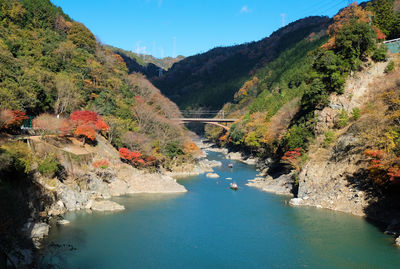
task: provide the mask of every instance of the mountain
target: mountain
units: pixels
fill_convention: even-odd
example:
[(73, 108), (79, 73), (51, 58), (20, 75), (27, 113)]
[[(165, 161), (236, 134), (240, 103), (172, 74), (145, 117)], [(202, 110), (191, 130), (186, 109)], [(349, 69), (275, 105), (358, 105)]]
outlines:
[(154, 76), (150, 78), (153, 84), (157, 87), (168, 97), (178, 105), (181, 109), (203, 107), (211, 109), (220, 109), (227, 101), (232, 101), (234, 95), (246, 80), (252, 76), (256, 71), (275, 59), (279, 54), (298, 42), (304, 39), (312, 33), (318, 33), (326, 30), (332, 19), (325, 17), (309, 17), (290, 24), (273, 33), (271, 36), (258, 41), (230, 47), (218, 47), (204, 53), (188, 57), (174, 64), (162, 77)]
[[(76, 110), (89, 110), (101, 115), (109, 126), (108, 139), (116, 148), (125, 147), (153, 154), (154, 146), (161, 159), (183, 153), (183, 141), (187, 141), (184, 129), (169, 119), (180, 115), (178, 107), (162, 94), (141, 74), (130, 74), (123, 58), (108, 47), (98, 43), (94, 35), (81, 23), (74, 21), (48, 0), (7, 0), (0, 3), (0, 111), (19, 110), (32, 117), (36, 117), (43, 113), (58, 114), (62, 117), (67, 117)], [(159, 59), (150, 58), (146, 59), (166, 67), (178, 59)], [(131, 141), (139, 137), (144, 142), (137, 145)], [(7, 125), (2, 123), (0, 118), (0, 131), (4, 131)]]
[(178, 62), (184, 59), (184, 56), (180, 55), (174, 58), (172, 57), (157, 58), (151, 55), (143, 54), (139, 54), (129, 51), (107, 45), (106, 47), (123, 58), (127, 66), (130, 73), (139, 72), (145, 75), (150, 78), (151, 77), (159, 76), (161, 71), (161, 75), (166, 70), (172, 67), (173, 64)]

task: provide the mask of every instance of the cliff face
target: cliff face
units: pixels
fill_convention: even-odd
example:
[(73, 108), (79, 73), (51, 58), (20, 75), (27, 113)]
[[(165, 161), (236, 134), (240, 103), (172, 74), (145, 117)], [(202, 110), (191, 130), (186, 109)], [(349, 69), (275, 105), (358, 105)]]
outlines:
[[(321, 111), (317, 111), (316, 139), (308, 154), (308, 161), (299, 175), (299, 182), (298, 197), (303, 200), (298, 200), (300, 204), (309, 205), (341, 211), (357, 215), (364, 216), (364, 211), (370, 202), (371, 197), (365, 191), (373, 187), (365, 171), (368, 164), (363, 153), (366, 147), (363, 137), (363, 131), (367, 126), (363, 125), (362, 119), (354, 122), (349, 126), (341, 130), (335, 130), (339, 115), (343, 111), (349, 114), (356, 108), (361, 108), (379, 96), (379, 92), (371, 85), (372, 82), (376, 83), (386, 79), (384, 70), (387, 63), (378, 63), (346, 80), (345, 92), (341, 95), (332, 95), (328, 106)], [(323, 146), (325, 135), (328, 131), (335, 132), (336, 141), (328, 147)]]
[[(290, 202), (295, 205), (305, 205), (341, 211), (375, 220), (384, 224), (386, 232), (400, 236), (400, 202), (398, 198), (398, 188), (396, 184), (379, 184), (371, 178), (370, 170), (371, 164), (365, 153), (368, 148), (382, 147), (383, 143), (389, 134), (386, 126), (389, 126), (393, 108), (383, 106), (382, 101), (390, 90), (394, 92), (399, 92), (399, 71), (385, 75), (384, 70), (387, 63), (379, 63), (361, 72), (356, 74), (347, 81), (344, 94), (340, 96), (331, 96), (331, 104), (318, 114), (317, 131), (316, 139), (308, 154), (308, 160), (299, 175), (299, 185), (297, 197)], [(351, 112), (356, 107), (361, 109), (361, 117), (342, 129), (335, 129), (341, 111)], [(332, 144), (327, 147), (325, 135), (327, 131), (334, 132), (336, 138)], [(398, 61), (395, 56), (394, 61)]]

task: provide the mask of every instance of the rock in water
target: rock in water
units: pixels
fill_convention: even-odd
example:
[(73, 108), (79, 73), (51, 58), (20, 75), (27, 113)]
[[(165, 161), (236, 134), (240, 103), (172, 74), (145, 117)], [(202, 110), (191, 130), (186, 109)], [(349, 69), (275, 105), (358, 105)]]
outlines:
[(397, 247), (400, 247), (400, 235), (395, 241)]
[(103, 200), (99, 201), (92, 200), (88, 202), (87, 209), (90, 209), (96, 211), (120, 211), (125, 209), (125, 207), (124, 206), (112, 201), (107, 200)]
[(33, 226), (33, 227), (30, 234), (31, 238), (40, 239), (48, 235), (49, 231), (49, 225), (46, 223), (35, 223)]
[(211, 178), (219, 178), (219, 175), (215, 173), (208, 173), (207, 172), (206, 177)]
[(302, 198), (294, 198), (290, 200), (289, 203), (290, 205), (294, 206), (298, 206), (302, 204), (303, 200)]
[(59, 225), (66, 225), (70, 223), (70, 221), (63, 219), (62, 220), (58, 220), (57, 223)]

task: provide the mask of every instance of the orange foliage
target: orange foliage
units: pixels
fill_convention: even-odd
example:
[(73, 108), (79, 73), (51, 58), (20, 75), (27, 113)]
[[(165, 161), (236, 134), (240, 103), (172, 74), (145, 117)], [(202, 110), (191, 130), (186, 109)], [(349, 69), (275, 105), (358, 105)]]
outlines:
[(381, 150), (365, 150), (364, 153), (366, 156), (370, 157), (370, 164), (368, 168), (369, 174), (372, 179), (376, 184), (383, 185), (389, 183), (400, 183), (400, 158), (396, 157), (390, 156)]
[(363, 9), (361, 6), (357, 5), (357, 1), (345, 8), (334, 17), (334, 24), (330, 25), (328, 30), (331, 38), (322, 47), (326, 49), (332, 49), (335, 47), (336, 39), (336, 35), (346, 24), (350, 23), (350, 21), (354, 19), (358, 22), (362, 22), (367, 23), (369, 22), (372, 15), (372, 13), (368, 11)]
[(78, 125), (75, 130), (74, 133), (75, 136), (84, 136), (93, 141), (96, 137), (96, 131), (93, 127), (92, 125), (86, 124), (80, 124), (82, 125)]
[(190, 141), (184, 144), (184, 151), (188, 153), (198, 151), (199, 149), (196, 144), (192, 141)]
[(147, 156), (143, 157), (141, 153), (137, 151), (133, 151), (133, 152), (126, 148), (120, 148), (119, 150), (120, 158), (136, 166), (147, 166), (154, 165), (157, 159), (153, 156)]
[(8, 129), (18, 127), (22, 124), (23, 120), (28, 119), (25, 112), (24, 112), (17, 110), (3, 110), (1, 111), (0, 112), (0, 129)]
[(247, 96), (249, 91), (254, 87), (258, 85), (259, 81), (260, 80), (256, 77), (253, 77), (252, 80), (250, 80), (244, 83), (244, 84), (236, 94), (235, 92), (234, 99), (239, 98), (243, 96)]
[(71, 114), (70, 119), (76, 127), (74, 134), (77, 136), (83, 136), (88, 138), (91, 140), (95, 140), (98, 131), (108, 131), (109, 127), (96, 112), (88, 111), (76, 111)]
[(374, 26), (372, 28), (374, 29), (377, 35), (377, 39), (380, 40), (382, 40), (386, 39), (386, 35), (383, 33), (381, 31), (378, 27)]

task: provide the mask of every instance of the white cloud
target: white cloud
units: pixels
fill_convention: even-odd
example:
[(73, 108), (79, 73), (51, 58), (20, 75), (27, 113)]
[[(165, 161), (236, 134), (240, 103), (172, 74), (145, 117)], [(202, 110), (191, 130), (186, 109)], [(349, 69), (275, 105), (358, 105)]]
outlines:
[(240, 13), (248, 13), (252, 12), (252, 9), (249, 9), (247, 5), (245, 5), (240, 9)]

